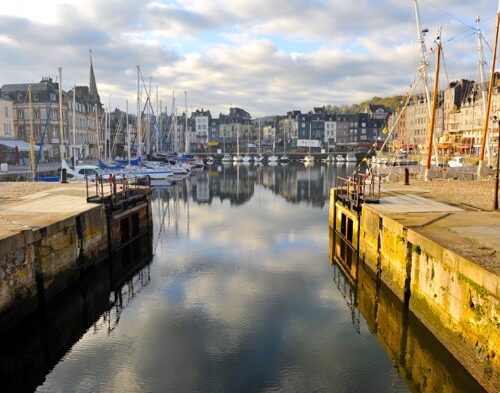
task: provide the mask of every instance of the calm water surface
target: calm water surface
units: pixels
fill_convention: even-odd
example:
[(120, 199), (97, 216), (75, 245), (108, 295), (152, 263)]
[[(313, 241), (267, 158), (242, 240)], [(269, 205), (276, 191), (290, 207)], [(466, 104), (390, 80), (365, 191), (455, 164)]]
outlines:
[(114, 305), (103, 311), (61, 356), (38, 386), (38, 392), (263, 392), (271, 391), (296, 392), (404, 392), (408, 389), (376, 338), (371, 334), (363, 318), (353, 319), (353, 311), (335, 280), (335, 272), (328, 258), (328, 212), (329, 190), (337, 175), (343, 176), (353, 168), (317, 165), (309, 168), (296, 164), (285, 166), (216, 166), (196, 174), (172, 187), (154, 190), (153, 212), (154, 216), (153, 261), (110, 297)]

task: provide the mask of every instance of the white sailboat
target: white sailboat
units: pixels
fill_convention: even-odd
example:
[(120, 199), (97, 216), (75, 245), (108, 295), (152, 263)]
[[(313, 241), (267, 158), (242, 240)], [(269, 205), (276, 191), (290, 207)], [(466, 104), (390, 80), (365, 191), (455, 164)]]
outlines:
[(309, 132), (309, 149), (308, 153), (304, 158), (304, 162), (309, 163), (313, 163), (314, 161), (314, 157), (311, 153), (311, 137), (312, 127), (312, 123), (310, 123)]
[(286, 154), (286, 145), (287, 141), (285, 129), (283, 131), (283, 154), (280, 159), (281, 162), (285, 163), (289, 161), (290, 160), (288, 156)]
[(237, 153), (234, 157), (233, 155), (233, 161), (236, 162), (242, 162), (243, 160), (244, 159), (240, 156), (239, 145), (239, 130), (237, 130)]
[(247, 163), (251, 163), (253, 161), (253, 157), (249, 154), (249, 127), (247, 130), (247, 150), (246, 154), (243, 158), (243, 162)]
[(260, 119), (259, 117), (258, 124), (258, 135), (259, 151), (258, 155), (254, 157), (254, 161), (256, 162), (260, 162), (264, 161), (265, 157), (262, 155), (261, 150), (261, 128)]
[(222, 163), (228, 163), (232, 162), (232, 158), (230, 154), (226, 153), (225, 144), (225, 134), (223, 131), (223, 152)]
[(275, 150), (276, 132), (276, 117), (274, 121), (273, 136), (273, 155), (268, 158), (268, 161), (271, 163), (275, 162), (274, 163), (279, 161), (279, 157), (275, 155)]
[(353, 153), (348, 153), (346, 157), (346, 161), (349, 162), (357, 162), (357, 159), (355, 154)]

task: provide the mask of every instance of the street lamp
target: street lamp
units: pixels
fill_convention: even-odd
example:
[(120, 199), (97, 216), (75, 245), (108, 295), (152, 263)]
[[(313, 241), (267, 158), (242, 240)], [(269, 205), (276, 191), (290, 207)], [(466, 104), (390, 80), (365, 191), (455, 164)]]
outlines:
[[(494, 210), (498, 210), (499, 208), (499, 193), (500, 163), (500, 120), (498, 120), (497, 126), (498, 130), (497, 151), (496, 171), (495, 182), (495, 187), (494, 206)], [(495, 121), (497, 121), (497, 117), (495, 115), (494, 117)]]

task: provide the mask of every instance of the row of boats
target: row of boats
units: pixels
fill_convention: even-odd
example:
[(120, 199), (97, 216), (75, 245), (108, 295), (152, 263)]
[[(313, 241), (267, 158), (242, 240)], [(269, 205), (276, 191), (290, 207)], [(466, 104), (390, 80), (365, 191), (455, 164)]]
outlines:
[(186, 176), (193, 170), (197, 168), (203, 168), (205, 164), (202, 159), (189, 154), (184, 154), (180, 155), (164, 155), (150, 156), (146, 159), (138, 158), (131, 160), (125, 160), (117, 159), (112, 163), (106, 163), (99, 159), (98, 165), (76, 165), (72, 167), (64, 160), (62, 162), (62, 170), (63, 168), (72, 180), (93, 180), (98, 177), (106, 179), (112, 176), (124, 176), (136, 178), (148, 178), (152, 180), (165, 180), (170, 177), (181, 177)]
[[(243, 157), (239, 155), (232, 156), (229, 154), (225, 154), (222, 158), (222, 163), (239, 162), (267, 162), (271, 163), (284, 162), (289, 162), (290, 158), (286, 155), (278, 156), (273, 153), (270, 157), (260, 154), (253, 156), (248, 154)], [(344, 162), (357, 162), (357, 159), (354, 153), (348, 153), (345, 157), (342, 155), (329, 155), (321, 161), (330, 163), (337, 162), (341, 163)], [(304, 158), (299, 161), (305, 162), (315, 162), (315, 157), (311, 154), (307, 154)], [(213, 157), (209, 157), (206, 162), (213, 163)]]

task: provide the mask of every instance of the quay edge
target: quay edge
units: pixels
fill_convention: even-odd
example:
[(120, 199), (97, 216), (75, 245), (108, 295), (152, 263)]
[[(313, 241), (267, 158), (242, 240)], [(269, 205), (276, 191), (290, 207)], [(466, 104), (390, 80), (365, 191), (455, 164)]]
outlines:
[[(363, 203), (359, 212), (339, 200), (336, 189), (332, 189), (329, 217), (330, 228), (333, 234), (332, 257), (342, 254), (340, 239), (347, 240), (357, 255), (358, 263), (367, 268), (379, 279), (439, 341), (481, 385), (487, 391), (500, 392), (500, 281), (498, 260), (489, 264), (480, 262), (482, 247), (475, 239), (468, 238), (467, 226), (489, 225), (493, 228), (500, 228), (500, 216), (491, 216), (492, 212), (472, 212), (414, 195), (392, 194), (381, 198), (380, 205)], [(476, 248), (477, 258), (470, 252), (465, 256), (459, 250), (458, 243)], [(359, 265), (353, 264), (347, 267), (351, 275), (357, 277)], [(493, 246), (485, 260), (498, 257)], [(460, 220), (466, 223), (464, 229), (455, 227)]]
[[(55, 188), (23, 197), (19, 201), (0, 204), (0, 332), (11, 329), (20, 321), (69, 286), (88, 269), (108, 259), (110, 255), (135, 239), (150, 231), (152, 226), (150, 189), (144, 188), (142, 192), (143, 197), (113, 208), (105, 204), (87, 203), (85, 185), (60, 185)], [(28, 188), (33, 183), (24, 183)]]

